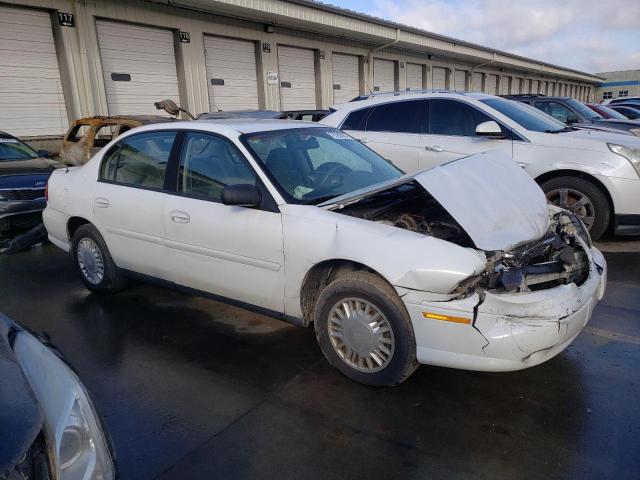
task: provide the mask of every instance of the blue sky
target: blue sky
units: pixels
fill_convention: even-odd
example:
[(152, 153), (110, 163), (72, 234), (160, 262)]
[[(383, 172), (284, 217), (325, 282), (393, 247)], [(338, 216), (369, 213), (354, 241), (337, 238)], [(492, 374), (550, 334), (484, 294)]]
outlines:
[(538, 0), (534, 2), (526, 0), (323, 0), (328, 3), (446, 35), (567, 67), (595, 73), (614, 70), (640, 69), (640, 0), (609, 0), (597, 2), (593, 0)]

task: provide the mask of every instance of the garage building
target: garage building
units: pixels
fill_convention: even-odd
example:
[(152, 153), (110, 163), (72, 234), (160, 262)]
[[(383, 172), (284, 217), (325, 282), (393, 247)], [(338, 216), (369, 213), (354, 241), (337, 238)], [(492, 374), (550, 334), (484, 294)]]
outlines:
[(427, 89), (470, 90), (498, 94), (539, 92), (571, 95), (581, 100), (592, 100), (595, 86), (604, 80), (594, 75), (542, 62), (308, 0), (190, 0), (186, 9), (169, 0), (125, 0), (78, 2), (71, 0), (30, 0), (26, 3), (7, 0), (0, 7), (0, 93), (4, 114), (0, 120), (0, 129), (28, 139), (59, 139), (71, 121), (83, 116), (158, 113), (152, 103), (168, 97), (192, 112), (267, 109), (277, 110), (325, 108), (368, 93)]

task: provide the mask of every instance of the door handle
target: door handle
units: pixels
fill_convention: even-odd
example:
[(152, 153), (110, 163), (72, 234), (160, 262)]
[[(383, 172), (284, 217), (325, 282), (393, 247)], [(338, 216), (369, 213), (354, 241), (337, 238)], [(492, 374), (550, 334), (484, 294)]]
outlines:
[(99, 197), (94, 200), (94, 202), (95, 206), (99, 208), (105, 208), (109, 207), (110, 204), (107, 198)]
[(170, 215), (171, 220), (176, 223), (189, 223), (190, 219), (190, 215), (185, 212), (179, 211), (172, 211)]
[(442, 152), (443, 150), (443, 148), (437, 145), (427, 145), (429, 146), (425, 146), (425, 150), (436, 152)]

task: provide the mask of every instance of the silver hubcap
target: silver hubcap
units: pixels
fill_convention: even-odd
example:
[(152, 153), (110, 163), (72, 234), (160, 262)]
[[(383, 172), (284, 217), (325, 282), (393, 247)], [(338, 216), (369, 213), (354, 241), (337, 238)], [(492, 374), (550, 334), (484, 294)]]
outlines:
[(389, 363), (393, 356), (395, 345), (394, 335), (389, 322), (379, 309), (366, 300), (358, 298), (346, 298), (337, 303), (330, 311), (328, 330), (331, 343), (335, 351), (341, 359), (351, 367), (362, 372), (373, 373), (384, 369)]
[(94, 285), (98, 285), (104, 278), (104, 262), (102, 254), (96, 243), (90, 238), (85, 237), (80, 240), (77, 247), (77, 257), (80, 270), (87, 281)]
[(572, 189), (564, 188), (552, 190), (546, 193), (546, 197), (549, 203), (560, 207), (570, 211), (580, 218), (587, 228), (591, 229), (595, 219), (595, 210), (592, 201), (583, 193)]

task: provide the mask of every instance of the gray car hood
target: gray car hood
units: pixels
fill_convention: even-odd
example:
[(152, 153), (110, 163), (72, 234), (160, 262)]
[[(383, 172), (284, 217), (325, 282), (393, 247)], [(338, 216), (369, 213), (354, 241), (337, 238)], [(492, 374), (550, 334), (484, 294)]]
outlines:
[(425, 170), (340, 196), (318, 206), (333, 210), (371, 195), (415, 180), (440, 203), (467, 233), (477, 248), (484, 250), (509, 250), (517, 244), (542, 237), (549, 228), (549, 215), (545, 195), (533, 179), (507, 155), (501, 152), (491, 151), (462, 158)]

